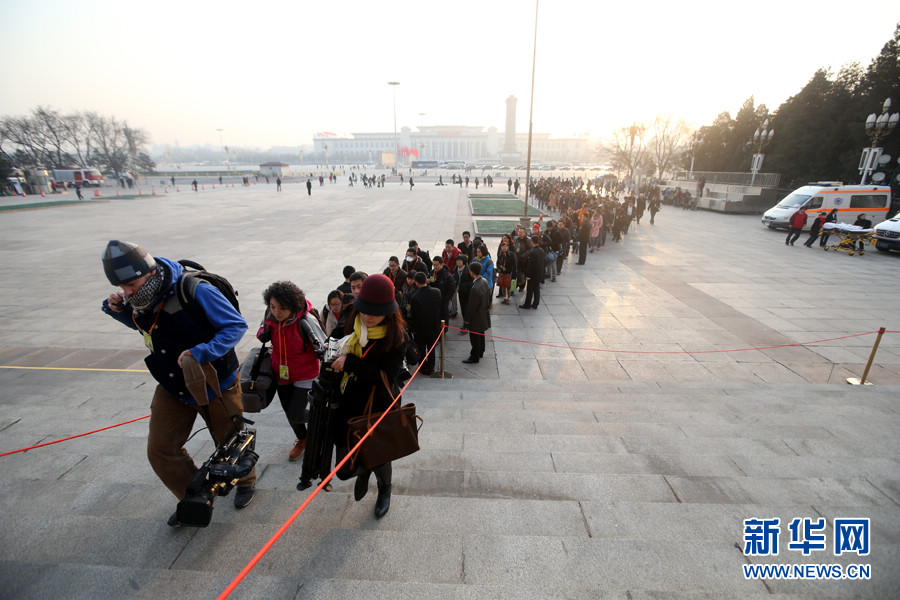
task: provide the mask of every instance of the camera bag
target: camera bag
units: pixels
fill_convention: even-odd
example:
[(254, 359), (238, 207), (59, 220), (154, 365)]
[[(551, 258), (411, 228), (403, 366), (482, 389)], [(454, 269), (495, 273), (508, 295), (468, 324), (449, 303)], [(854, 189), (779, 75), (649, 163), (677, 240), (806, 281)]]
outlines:
[(264, 343), (262, 346), (252, 349), (242, 363), (240, 369), (240, 377), (243, 408), (244, 412), (257, 413), (268, 407), (274, 398), (276, 389), (274, 378), (271, 365), (270, 348)]

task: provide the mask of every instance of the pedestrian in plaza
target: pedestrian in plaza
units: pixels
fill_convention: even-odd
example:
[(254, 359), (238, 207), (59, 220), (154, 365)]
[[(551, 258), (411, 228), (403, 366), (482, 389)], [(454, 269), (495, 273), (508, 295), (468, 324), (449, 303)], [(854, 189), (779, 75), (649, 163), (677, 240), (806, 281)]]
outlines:
[[(525, 274), (526, 280), (526, 295), (522, 305), (517, 306), (521, 309), (537, 309), (540, 302), (540, 293), (541, 281), (544, 272), (545, 256), (545, 252), (540, 246), (540, 238), (534, 235), (531, 240), (532, 246), (524, 263), (524, 267), (521, 267)], [(586, 221), (588, 228), (590, 223)]]
[(486, 280), (493, 290), (494, 282), (494, 265), (488, 249), (486, 245), (482, 243), (476, 246), (475, 251), (475, 256), (474, 261), (480, 263), (482, 267), (481, 272), (482, 278)]
[(456, 290), (455, 280), (449, 268), (443, 262), (442, 257), (436, 256), (433, 260), (433, 270), (429, 281), (429, 285), (440, 291), (442, 300), (440, 318), (446, 322), (449, 322), (450, 316), (450, 307), (451, 301)]
[[(459, 308), (463, 321), (462, 330), (466, 329), (466, 313), (469, 296), (473, 281), (471, 274), (468, 269), (469, 258), (464, 254), (457, 255), (456, 284), (459, 303)], [(461, 335), (465, 334), (465, 331), (460, 331)]]
[(83, 200), (82, 189), (81, 191), (81, 186), (80, 184), (75, 186), (76, 194), (78, 200)]
[[(819, 244), (821, 248), (827, 246), (827, 243), (830, 236), (830, 231), (824, 228), (824, 223), (823, 228), (821, 234)], [(836, 223), (838, 218), (838, 208), (833, 208), (828, 214), (825, 219), (825, 223)]]
[(457, 246), (461, 254), (465, 254), (468, 258), (474, 256), (475, 248), (475, 244), (471, 239), (471, 235), (469, 231), (462, 231), (462, 237), (463, 239)]
[(429, 276), (429, 268), (423, 260), (418, 254), (415, 247), (409, 247), (406, 252), (403, 268), (407, 273), (411, 273), (417, 271), (421, 272)]
[(600, 245), (600, 241), (601, 231), (603, 227), (603, 218), (601, 210), (595, 210), (590, 219), (591, 226), (590, 237), (590, 248), (589, 252), (593, 253), (595, 249), (599, 249)]
[(306, 187), (308, 192), (308, 196), (311, 196), (311, 192), (312, 186), (311, 180), (308, 178), (306, 183)]
[(502, 297), (501, 303), (505, 304), (510, 304), (510, 289), (516, 277), (517, 269), (517, 258), (515, 253), (510, 249), (511, 241), (508, 235), (504, 235), (497, 254), (496, 267), (498, 273), (497, 286), (499, 289), (499, 293), (498, 297)]
[(651, 219), (650, 221), (651, 225), (655, 225), (655, 216), (660, 210), (660, 201), (658, 197), (650, 201), (649, 210), (651, 215)]
[(468, 271), (473, 281), (468, 298), (466, 314), (468, 322), (467, 326), (471, 348), (469, 357), (461, 362), (468, 364), (476, 364), (484, 356), (485, 348), (485, 339), (484, 334), (491, 326), (490, 310), (491, 296), (490, 286), (481, 275), (481, 265), (476, 262), (468, 264)]
[(333, 290), (328, 294), (326, 304), (320, 314), (320, 320), (324, 332), (328, 337), (338, 324), (340, 319), (344, 303), (343, 299), (344, 295), (340, 290)]
[(287, 281), (279, 281), (271, 284), (262, 294), (267, 308), (256, 338), (264, 343), (271, 342), (271, 366), (275, 379), (277, 394), (287, 420), (295, 435), (295, 442), (288, 455), (289, 461), (297, 461), (306, 448), (308, 395), (314, 379), (319, 375), (319, 360), (315, 353), (315, 347), (302, 331), (300, 322), (308, 312), (317, 317), (311, 303), (294, 283)]
[(585, 219), (578, 230), (579, 261), (575, 264), (581, 265), (585, 264), (589, 246), (592, 226), (589, 219)]
[(382, 273), (391, 280), (395, 287), (395, 294), (398, 302), (406, 283), (406, 271), (400, 267), (399, 259), (395, 256), (390, 256), (388, 266)]
[(514, 193), (518, 196), (520, 187), (520, 182), (518, 178), (517, 178), (514, 183), (513, 185), (514, 189)]
[(276, 191), (282, 191), (282, 181), (279, 176), (276, 179)]
[(443, 308), (444, 303), (440, 289), (429, 284), (425, 275), (421, 273), (416, 273), (414, 278), (415, 288), (409, 299), (409, 327), (421, 357), (425, 358), (421, 368), (424, 375), (430, 375), (434, 372), (435, 358), (435, 352), (431, 352), (426, 359), (426, 352), (434, 345), (440, 334)]
[(825, 222), (827, 216), (827, 212), (820, 212), (817, 218), (815, 218), (811, 225), (808, 238), (804, 245), (809, 248), (811, 248), (813, 243), (819, 234), (822, 226)]
[(511, 192), (512, 188), (513, 182), (511, 178), (509, 178), (508, 181), (508, 192)]
[[(395, 299), (393, 285), (384, 275), (376, 274), (365, 279), (358, 297), (353, 301), (354, 314), (348, 331), (349, 337), (342, 347), (341, 353), (332, 364), (332, 368), (342, 375), (339, 385), (340, 396), (335, 423), (336, 462), (340, 462), (350, 452), (347, 445), (348, 433), (346, 424), (349, 419), (364, 415), (368, 399), (372, 398), (372, 413), (384, 412), (400, 391), (396, 381), (402, 370), (407, 341), (406, 324)], [(340, 479), (345, 480), (355, 476), (354, 498), (357, 502), (367, 495), (369, 480), (375, 474), (378, 492), (373, 515), (380, 520), (390, 509), (392, 478), (391, 462), (369, 469), (356, 462), (354, 469), (349, 460), (337, 474)]]
[(807, 220), (806, 211), (801, 208), (790, 217), (789, 222), (789, 230), (785, 241), (785, 245), (793, 246), (795, 241), (798, 239)]
[[(861, 213), (852, 225), (858, 226), (865, 230), (871, 230), (873, 226), (871, 220), (867, 219), (865, 214)], [(857, 245), (859, 254), (864, 254), (865, 246), (865, 242), (861, 239), (857, 241), (858, 247)]]
[(411, 176), (410, 175), (409, 180), (410, 191), (413, 189), (414, 185), (413, 177)]
[[(238, 418), (242, 415), (241, 391), (237, 374), (239, 365), (234, 349), (247, 329), (247, 323), (227, 298), (214, 285), (197, 281), (190, 310), (183, 305), (177, 293), (184, 269), (181, 264), (170, 259), (153, 257), (137, 244), (112, 239), (103, 253), (102, 261), (107, 280), (122, 290), (111, 293), (102, 303), (102, 311), (124, 325), (141, 333), (150, 353), (145, 359), (150, 374), (157, 382), (151, 402), (147, 453), (150, 464), (159, 478), (179, 500), (183, 499), (197, 468), (184, 447), (198, 414), (203, 418), (217, 443), (221, 444), (231, 438), (242, 425)], [(184, 369), (196, 364), (213, 366), (220, 387), (216, 391), (207, 385), (207, 404), (201, 405), (188, 389)], [(234, 504), (236, 508), (247, 507), (255, 497), (256, 468), (238, 481)], [(180, 526), (174, 512), (167, 521), (171, 527)]]

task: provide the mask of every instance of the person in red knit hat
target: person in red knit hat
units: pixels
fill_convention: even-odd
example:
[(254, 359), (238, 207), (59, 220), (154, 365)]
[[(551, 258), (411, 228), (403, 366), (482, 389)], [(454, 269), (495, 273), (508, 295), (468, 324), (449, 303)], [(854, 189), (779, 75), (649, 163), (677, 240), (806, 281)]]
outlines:
[[(343, 373), (340, 384), (340, 401), (334, 434), (337, 462), (347, 455), (347, 420), (364, 414), (369, 395), (373, 394), (373, 413), (385, 411), (400, 391), (396, 381), (403, 367), (406, 343), (406, 325), (395, 297), (395, 286), (383, 273), (366, 277), (354, 304), (348, 323), (352, 323), (352, 333), (344, 339), (342, 353), (332, 364), (333, 369)], [(378, 492), (374, 512), (375, 517), (380, 519), (387, 513), (390, 505), (392, 468), (389, 462), (370, 470), (358, 464), (356, 469), (351, 471), (349, 460), (337, 475), (342, 481), (355, 476), (354, 497), (357, 502), (367, 494), (371, 473), (375, 474)], [(390, 390), (381, 378), (382, 371), (386, 376)]]

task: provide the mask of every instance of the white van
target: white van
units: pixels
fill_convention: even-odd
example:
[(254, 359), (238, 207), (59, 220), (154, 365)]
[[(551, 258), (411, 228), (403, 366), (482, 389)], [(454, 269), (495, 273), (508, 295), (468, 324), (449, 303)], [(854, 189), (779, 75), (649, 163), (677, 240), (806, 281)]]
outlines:
[(852, 224), (860, 213), (865, 213), (868, 219), (874, 223), (884, 219), (888, 213), (890, 198), (890, 188), (885, 186), (865, 185), (844, 185), (840, 182), (819, 182), (809, 184), (793, 191), (775, 206), (764, 213), (761, 223), (770, 228), (787, 228), (790, 217), (800, 209), (806, 209), (808, 217), (805, 229), (809, 229), (814, 217), (820, 212), (830, 212), (835, 208), (838, 222)]
[(900, 213), (898, 213), (892, 218), (877, 224), (874, 227), (875, 231), (874, 235), (875, 241), (875, 246), (878, 250), (886, 252), (892, 250), (900, 250)]

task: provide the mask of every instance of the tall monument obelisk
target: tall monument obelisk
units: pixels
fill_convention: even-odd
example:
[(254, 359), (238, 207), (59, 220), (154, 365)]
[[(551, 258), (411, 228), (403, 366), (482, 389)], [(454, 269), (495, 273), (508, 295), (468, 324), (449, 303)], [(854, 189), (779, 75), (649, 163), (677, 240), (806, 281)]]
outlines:
[(517, 151), (516, 144), (516, 112), (517, 98), (511, 94), (506, 100), (507, 109), (506, 114), (505, 140), (503, 148), (500, 154), (501, 163), (516, 162), (521, 159), (521, 154)]

